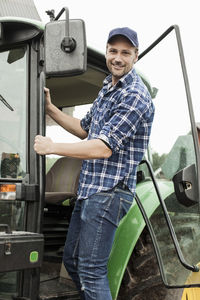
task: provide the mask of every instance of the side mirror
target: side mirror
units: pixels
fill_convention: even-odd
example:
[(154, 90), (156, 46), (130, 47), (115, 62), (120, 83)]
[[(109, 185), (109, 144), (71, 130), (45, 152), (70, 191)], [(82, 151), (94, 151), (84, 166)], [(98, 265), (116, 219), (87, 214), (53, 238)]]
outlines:
[(174, 176), (172, 180), (173, 180), (176, 197), (181, 204), (188, 207), (193, 205), (197, 203), (198, 201), (198, 193), (197, 182), (195, 164), (193, 164), (181, 170), (176, 174)]
[(85, 26), (83, 20), (69, 20), (68, 9), (64, 7), (63, 11), (66, 11), (66, 20), (56, 20), (46, 24), (45, 31), (44, 43), (45, 47), (45, 71), (47, 77), (61, 77), (77, 75), (82, 73), (86, 71), (87, 63), (87, 50), (86, 43)]

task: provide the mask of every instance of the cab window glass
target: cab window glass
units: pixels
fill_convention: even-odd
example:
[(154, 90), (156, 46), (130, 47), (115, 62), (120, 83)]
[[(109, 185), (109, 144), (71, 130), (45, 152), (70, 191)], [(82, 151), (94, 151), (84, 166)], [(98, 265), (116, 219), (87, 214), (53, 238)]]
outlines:
[(0, 178), (17, 178), (19, 179), (24, 177), (26, 173), (26, 123), (27, 91), (27, 52), (25, 47), (14, 49), (9, 51), (1, 52), (0, 55), (0, 109), (1, 113), (0, 136)]

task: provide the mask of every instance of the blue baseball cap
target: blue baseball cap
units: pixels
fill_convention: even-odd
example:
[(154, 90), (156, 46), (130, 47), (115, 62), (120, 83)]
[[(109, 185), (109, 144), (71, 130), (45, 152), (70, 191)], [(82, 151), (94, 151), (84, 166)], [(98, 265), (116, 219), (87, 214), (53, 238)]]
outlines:
[(107, 43), (109, 43), (110, 39), (115, 36), (117, 35), (121, 35), (126, 37), (132, 44), (133, 46), (138, 48), (139, 46), (139, 44), (137, 34), (135, 31), (127, 27), (123, 27), (121, 28), (117, 28), (110, 31), (108, 38)]

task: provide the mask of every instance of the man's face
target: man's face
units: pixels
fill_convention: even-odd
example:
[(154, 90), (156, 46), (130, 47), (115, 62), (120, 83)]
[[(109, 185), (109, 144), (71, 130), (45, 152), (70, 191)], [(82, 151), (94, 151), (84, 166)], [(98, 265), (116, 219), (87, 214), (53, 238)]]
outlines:
[(128, 39), (122, 36), (116, 36), (115, 38), (111, 40), (111, 42), (107, 44), (106, 59), (106, 63), (108, 68), (112, 75), (112, 81), (113, 85), (117, 83), (119, 79), (129, 72), (132, 68), (134, 63), (137, 61), (138, 57), (137, 51), (135, 47), (130, 43)]

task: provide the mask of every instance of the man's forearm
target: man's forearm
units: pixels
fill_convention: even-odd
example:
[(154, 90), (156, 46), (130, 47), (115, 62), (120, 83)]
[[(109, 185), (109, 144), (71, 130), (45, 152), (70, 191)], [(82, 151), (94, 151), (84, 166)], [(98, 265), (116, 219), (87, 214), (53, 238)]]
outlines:
[(107, 158), (111, 156), (112, 152), (110, 148), (106, 146), (104, 142), (98, 139), (84, 141), (76, 143), (54, 143), (50, 138), (41, 136), (37, 136), (36, 135), (34, 148), (37, 153), (42, 155), (49, 154), (56, 154), (62, 156), (66, 156), (83, 159), (90, 159)]
[(69, 144), (61, 143), (54, 143), (53, 147), (53, 151), (55, 155), (56, 154), (63, 156), (68, 156), (83, 159), (90, 159), (107, 158), (112, 154), (111, 150), (100, 140), (96, 139), (98, 140), (93, 140), (85, 141), (77, 143), (67, 143)]
[(64, 113), (58, 109), (55, 105), (51, 104), (51, 105), (48, 110), (48, 115), (53, 119), (61, 126), (66, 130), (74, 135), (75, 135), (81, 139), (83, 139), (87, 137), (87, 132), (83, 130), (80, 124), (80, 120), (76, 118), (70, 116)]

